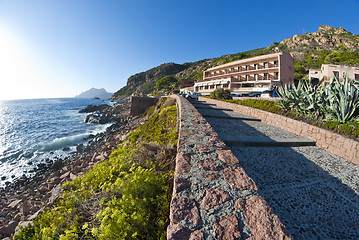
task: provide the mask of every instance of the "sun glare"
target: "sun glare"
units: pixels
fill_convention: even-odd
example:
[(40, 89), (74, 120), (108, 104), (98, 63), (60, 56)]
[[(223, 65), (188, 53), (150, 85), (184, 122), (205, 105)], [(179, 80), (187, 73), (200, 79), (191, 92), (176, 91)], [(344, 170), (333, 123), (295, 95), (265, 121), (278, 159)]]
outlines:
[(19, 98), (19, 96), (30, 96), (29, 94), (34, 76), (32, 71), (21, 44), (18, 40), (14, 34), (13, 34), (7, 29), (0, 25), (0, 99), (12, 99)]

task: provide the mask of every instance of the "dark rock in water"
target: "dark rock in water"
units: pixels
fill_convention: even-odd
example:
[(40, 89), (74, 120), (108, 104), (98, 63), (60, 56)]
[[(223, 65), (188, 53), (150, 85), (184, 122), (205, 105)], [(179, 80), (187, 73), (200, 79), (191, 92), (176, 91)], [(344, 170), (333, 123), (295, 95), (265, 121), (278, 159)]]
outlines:
[(91, 134), (87, 137), (82, 139), (86, 140), (91, 139), (95, 137), (95, 135)]
[(69, 151), (71, 149), (69, 147), (65, 147), (61, 150), (65, 151)]
[(33, 163), (29, 161), (27, 164), (30, 165), (34, 164)]
[(79, 113), (91, 113), (97, 111), (102, 111), (111, 106), (108, 105), (106, 104), (102, 104), (97, 106), (93, 105), (89, 105), (84, 109), (80, 110)]
[(110, 122), (110, 118), (108, 117), (106, 113), (98, 112), (94, 112), (94, 113), (87, 115), (84, 121), (85, 123), (100, 124), (104, 124)]
[(5, 180), (6, 178), (6, 176), (2, 176), (1, 179), (1, 180)]
[(52, 152), (51, 150), (50, 154), (54, 154), (53, 150)]

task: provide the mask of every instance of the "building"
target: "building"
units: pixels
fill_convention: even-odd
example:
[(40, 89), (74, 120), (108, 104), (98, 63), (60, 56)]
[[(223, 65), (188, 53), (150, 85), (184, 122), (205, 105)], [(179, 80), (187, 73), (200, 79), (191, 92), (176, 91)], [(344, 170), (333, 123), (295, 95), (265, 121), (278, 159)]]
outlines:
[(211, 68), (204, 71), (203, 80), (195, 82), (194, 88), (195, 86), (195, 91), (206, 95), (219, 88), (228, 89), (233, 93), (241, 94), (240, 93), (260, 92), (273, 89), (277, 86), (294, 83), (294, 67), (293, 60), (290, 54), (285, 52), (277, 52), (279, 53), (274, 53), (236, 61)]
[(322, 64), (321, 69), (310, 69), (309, 72), (309, 79), (311, 83), (315, 85), (320, 84), (324, 82), (329, 82), (331, 77), (334, 76), (340, 81), (344, 81), (343, 80), (347, 73), (349, 79), (354, 79), (359, 81), (359, 68), (357, 67), (353, 67), (341, 65), (326, 64)]

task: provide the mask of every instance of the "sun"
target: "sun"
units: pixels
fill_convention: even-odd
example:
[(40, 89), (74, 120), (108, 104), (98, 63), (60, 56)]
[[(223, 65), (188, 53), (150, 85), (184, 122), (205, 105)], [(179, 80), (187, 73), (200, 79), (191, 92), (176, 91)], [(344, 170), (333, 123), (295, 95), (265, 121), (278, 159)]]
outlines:
[(16, 36), (8, 29), (1, 25), (0, 26), (0, 99), (13, 99), (29, 91), (30, 84), (33, 73), (28, 61), (24, 50), (21, 43)]

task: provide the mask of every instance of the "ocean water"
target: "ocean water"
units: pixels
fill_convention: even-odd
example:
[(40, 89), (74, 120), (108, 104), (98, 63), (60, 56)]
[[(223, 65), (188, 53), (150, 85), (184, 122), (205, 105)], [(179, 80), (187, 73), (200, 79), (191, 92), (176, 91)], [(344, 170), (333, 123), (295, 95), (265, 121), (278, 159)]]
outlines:
[[(111, 124), (101, 125), (97, 125), (84, 123), (84, 118), (87, 114), (78, 113), (78, 111), (90, 104), (95, 105), (103, 104), (103, 101), (95, 99), (83, 99), (68, 98), (64, 99), (42, 99), (22, 100), (0, 101), (0, 188), (4, 187), (7, 182), (12, 182), (23, 175), (30, 177), (35, 174), (33, 170), (36, 165), (51, 160), (58, 159), (62, 159), (72, 154), (76, 151), (76, 144), (85, 143), (90, 134), (96, 134), (105, 130)], [(62, 151), (66, 147), (70, 147), (70, 151)]]

